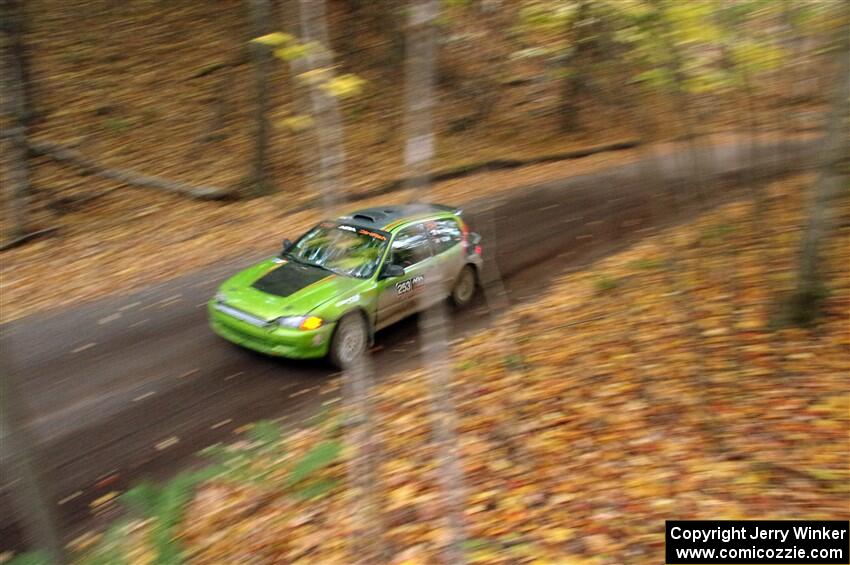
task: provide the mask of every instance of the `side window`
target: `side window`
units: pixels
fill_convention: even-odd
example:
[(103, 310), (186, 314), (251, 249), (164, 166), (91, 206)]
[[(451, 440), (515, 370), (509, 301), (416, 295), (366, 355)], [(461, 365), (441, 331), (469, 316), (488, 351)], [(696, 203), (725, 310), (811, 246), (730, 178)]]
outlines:
[(452, 219), (439, 219), (426, 222), (427, 229), (430, 237), (434, 245), (435, 253), (441, 253), (460, 243), (462, 239), (462, 232), (456, 221)]
[(401, 230), (396, 235), (392, 244), (392, 263), (399, 265), (405, 268), (418, 263), (431, 256), (431, 251), (428, 239), (422, 224), (415, 224)]

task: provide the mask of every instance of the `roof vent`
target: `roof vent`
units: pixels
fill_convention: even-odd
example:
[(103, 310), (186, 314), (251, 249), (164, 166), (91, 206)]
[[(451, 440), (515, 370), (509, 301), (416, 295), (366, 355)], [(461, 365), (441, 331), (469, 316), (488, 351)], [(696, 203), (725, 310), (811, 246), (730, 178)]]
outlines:
[(371, 222), (376, 222), (376, 218), (373, 216), (361, 213), (360, 213), (352, 215), (352, 219), (359, 220), (365, 220)]

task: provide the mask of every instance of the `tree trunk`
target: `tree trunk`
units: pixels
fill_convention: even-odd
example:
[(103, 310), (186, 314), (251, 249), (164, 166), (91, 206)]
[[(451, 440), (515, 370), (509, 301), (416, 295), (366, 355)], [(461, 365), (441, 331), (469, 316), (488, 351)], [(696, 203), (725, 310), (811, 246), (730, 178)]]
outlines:
[[(289, 66), (291, 81), (292, 102), (296, 116), (306, 118), (312, 116), (312, 105), (310, 88), (299, 78), (310, 70), (308, 59), (304, 57), (296, 57), (289, 61)], [(294, 128), (293, 133), (295, 138), (297, 155), (303, 177), (308, 179), (311, 172), (316, 169), (315, 157), (317, 142), (314, 126)], [(299, 16), (298, 0), (283, 0), (281, 5), (282, 29), (287, 33), (296, 38), (301, 36)]]
[(399, 7), (402, 3), (397, 0), (369, 0), (363, 4), (368, 17), (383, 31), (384, 39), (384, 60), (380, 66), (384, 68), (389, 67), (393, 73), (397, 72), (404, 61), (405, 37), (404, 29), (399, 23), (402, 19)]
[(585, 77), (580, 70), (586, 57), (589, 38), (586, 29), (588, 25), (587, 17), (588, 13), (588, 0), (580, 0), (575, 18), (569, 25), (565, 35), (572, 38), (575, 45), (575, 51), (571, 56), (565, 57), (562, 67), (563, 76), (562, 81), (560, 110), (560, 128), (562, 132), (568, 132), (580, 129), (578, 120), (579, 108), (578, 99), (584, 90), (585, 84)]
[[(470, 109), (463, 112), (461, 116), (449, 122), (447, 130), (451, 134), (465, 131), (485, 121), (491, 116), (503, 94), (504, 90), (498, 79), (505, 60), (509, 55), (499, 41), (484, 42), (476, 40), (467, 40), (463, 42), (462, 58), (468, 61), (475, 61), (476, 65), (462, 75), (459, 88), (451, 88), (456, 99), (463, 101), (465, 107)], [(502, 36), (505, 28), (514, 25), (514, 20), (504, 21), (512, 16), (497, 5), (482, 3), (478, 8), (476, 30), (489, 36)], [(437, 69), (437, 80), (440, 85), (441, 73)]]
[(346, 62), (349, 69), (356, 69), (356, 65), (359, 60), (362, 49), (359, 45), (359, 39), (358, 34), (352, 31), (367, 25), (364, 21), (364, 16), (361, 12), (362, 8), (361, 0), (348, 0), (342, 3), (344, 7), (344, 24), (346, 32), (342, 34), (340, 41), (340, 51), (342, 55), (341, 59)]
[(209, 119), (204, 133), (199, 136), (195, 145), (190, 153), (190, 159), (195, 160), (199, 159), (207, 148), (207, 144), (223, 140), (227, 137), (225, 126), (226, 119), (229, 108), (229, 101), (234, 81), (234, 74), (228, 65), (221, 65), (221, 73), (212, 91), (212, 114)]
[(26, 236), (27, 226), (28, 199), (30, 194), (30, 180), (27, 145), (27, 126), (31, 115), (27, 94), (27, 68), (22, 38), (24, 26), (23, 2), (16, 0), (3, 0), (0, 4), (0, 29), (3, 43), (0, 55), (0, 77), (2, 77), (2, 93), (5, 100), (3, 110), (13, 122), (6, 135), (10, 148), (7, 158), (7, 172), (3, 184), (8, 192), (6, 196), (7, 207), (6, 222), (9, 227), (5, 237), (6, 241), (16, 241)]
[(410, 0), (405, 79), (405, 151), (404, 155), (406, 188), (415, 188), (411, 202), (421, 202), (427, 191), (430, 172), (431, 160), (434, 154), (434, 138), (432, 128), (435, 83), (436, 35), (435, 20), (440, 6), (433, 0)]
[(682, 121), (686, 141), (689, 147), (688, 153), (693, 171), (693, 186), (695, 190), (695, 196), (700, 210), (704, 211), (705, 196), (707, 187), (704, 163), (702, 161), (697, 140), (697, 119), (687, 95), (685, 69), (680, 49), (673, 39), (672, 32), (672, 26), (666, 14), (667, 9), (661, 0), (650, 0), (657, 16), (656, 21), (651, 28), (652, 32), (656, 34), (659, 41), (666, 48), (669, 58), (670, 68), (675, 88), (674, 95), (677, 113)]
[(373, 564), (389, 561), (383, 541), (384, 531), (379, 509), (377, 475), (379, 455), (374, 425), (374, 408), (371, 394), (374, 384), (374, 368), (368, 352), (365, 354), (343, 369), (343, 385), (346, 444), (352, 448), (352, 459), (346, 470), (349, 484), (355, 493), (351, 517), (351, 541), (349, 550), (354, 563)]
[(7, 193), (5, 197), (7, 209), (6, 216), (7, 232), (4, 239), (8, 242), (20, 240), (27, 236), (27, 203), (29, 191), (29, 171), (26, 142), (23, 127), (19, 125), (13, 127), (7, 142), (10, 150), (6, 155), (6, 173), (3, 184), (6, 188)]
[(8, 364), (8, 341), (0, 337), (4, 342), (0, 348), (0, 445), (1, 467), (16, 484), (8, 490), (24, 531), (29, 549), (46, 553), (54, 564), (64, 563), (63, 548), (57, 530), (52, 501), (43, 479), (42, 468), (35, 454), (35, 440), (29, 432), (26, 406), (21, 391), (10, 372)]
[(29, 61), (24, 39), (27, 28), (27, 17), (23, 0), (0, 0), (0, 30), (6, 36), (4, 48), (8, 50), (10, 60), (14, 62), (14, 66), (10, 66), (8, 70), (14, 73), (14, 81), (18, 84), (21, 91), (20, 95), (15, 102), (16, 108), (14, 115), (18, 115), (28, 127), (36, 117), (36, 112), (33, 106), (35, 99), (31, 77)]
[[(256, 99), (254, 117), (255, 124), (253, 164), (249, 180), (249, 191), (255, 194), (265, 194), (271, 192), (267, 172), (267, 161), (269, 129), (267, 116), (268, 102), (268, 76), (272, 62), (272, 57), (267, 47), (262, 45), (251, 43), (251, 49), (254, 66)], [(269, 0), (248, 0), (251, 20), (251, 33), (253, 38), (269, 33), (271, 12)]]
[[(311, 106), (317, 139), (319, 160), (318, 175), (315, 185), (323, 200), (325, 210), (330, 211), (336, 206), (342, 193), (342, 182), (344, 170), (344, 150), (342, 124), (337, 101), (315, 81), (309, 85)], [(306, 65), (308, 71), (324, 71), (328, 77), (332, 76), (333, 66), (325, 20), (325, 0), (300, 0), (300, 20), (302, 41), (308, 46)]]
[(850, 107), (850, 25), (846, 23), (839, 28), (833, 47), (835, 51), (834, 58), (835, 82), (828, 119), (828, 130), (821, 156), (818, 176), (809, 195), (808, 216), (798, 257), (798, 270), (795, 290), (789, 300), (788, 320), (802, 326), (814, 322), (820, 313), (821, 302), (825, 296), (825, 285), (823, 280), (821, 250), (824, 241), (829, 234), (833, 222), (831, 204), (841, 192), (847, 192), (850, 173), (850, 143), (848, 139), (848, 115)]
[[(456, 415), (451, 396), (452, 377), (445, 305), (439, 295), (447, 274), (441, 269), (432, 269), (425, 276), (427, 283), (420, 297), (423, 312), (420, 318), (421, 351), (428, 379), (431, 402), (431, 420), (437, 456), (437, 479), (440, 486), (448, 537), (442, 549), (444, 561), (453, 565), (465, 563), (465, 558), (462, 545), (465, 539), (463, 482), (456, 425)], [(437, 40), (436, 20), (439, 14), (439, 3), (435, 0), (410, 0), (409, 12), (405, 85), (405, 127), (406, 141), (404, 158), (408, 182), (414, 189), (414, 203), (422, 203), (427, 192), (434, 147), (432, 116), (434, 102), (435, 64)]]
[[(372, 365), (367, 351), (362, 358), (343, 368), (344, 395), (347, 419), (345, 428), (346, 443), (353, 450), (347, 472), (351, 487), (355, 492), (352, 510), (350, 551), (354, 563), (379, 563), (385, 561), (383, 542), (383, 529), (377, 503), (377, 481), (378, 455), (374, 441), (375, 437), (372, 392), (374, 382)], [(325, 216), (335, 217), (334, 209), (343, 190), (344, 152), (342, 121), (336, 99), (322, 88), (322, 84), (333, 77), (333, 59), (329, 48), (324, 0), (301, 0), (299, 17), (302, 40), (308, 47), (304, 72), (323, 71), (323, 77), (309, 83), (310, 97), (319, 155), (316, 185), (323, 199)]]

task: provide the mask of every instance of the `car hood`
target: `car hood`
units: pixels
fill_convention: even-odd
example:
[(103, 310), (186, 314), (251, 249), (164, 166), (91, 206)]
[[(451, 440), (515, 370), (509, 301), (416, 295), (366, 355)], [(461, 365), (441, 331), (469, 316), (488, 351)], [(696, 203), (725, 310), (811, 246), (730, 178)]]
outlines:
[(341, 295), (361, 283), (360, 279), (336, 275), (326, 270), (278, 258), (272, 258), (254, 265), (227, 280), (220, 288), (220, 298), (228, 305), (267, 321), (271, 321), (282, 316), (306, 315), (329, 300)]

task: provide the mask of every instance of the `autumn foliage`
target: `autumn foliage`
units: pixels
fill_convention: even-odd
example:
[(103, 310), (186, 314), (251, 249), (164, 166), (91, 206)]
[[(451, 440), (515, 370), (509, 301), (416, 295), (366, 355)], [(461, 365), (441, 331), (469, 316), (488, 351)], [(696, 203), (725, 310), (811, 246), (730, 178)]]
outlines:
[[(825, 519), (845, 515), (850, 499), (847, 374), (850, 369), (846, 321), (850, 308), (850, 231), (847, 223), (828, 240), (826, 273), (831, 291), (823, 324), (811, 331), (773, 326), (775, 297), (791, 289), (803, 191), (811, 179), (799, 177), (766, 187), (767, 214), (758, 223), (750, 201), (737, 201), (648, 238), (629, 249), (554, 281), (544, 296), (508, 311), (495, 326), (461, 343), (454, 351), (455, 379), (451, 388), (459, 413), (461, 456), (465, 475), (468, 560), (481, 563), (583, 563), (662, 562), (664, 519), (802, 519)], [(324, 461), (315, 449), (329, 450), (341, 435), (341, 414), (331, 410), (314, 425), (282, 437), (263, 426), (236, 444), (218, 449), (234, 465), (202, 484), (172, 533), (190, 563), (347, 563), (348, 497), (342, 462), (352, 449), (345, 445), (338, 460)], [(382, 378), (375, 390), (380, 467), (380, 493), (387, 534), (382, 543), (393, 563), (433, 563), (446, 535), (435, 477), (435, 454), (428, 419), (428, 389), (420, 371)], [(116, 527), (130, 535), (83, 539), (88, 559), (118, 549), (134, 563), (152, 562), (156, 554), (156, 514)], [(308, 483), (326, 485), (310, 490), (290, 477), (306, 458), (315, 460)]]

